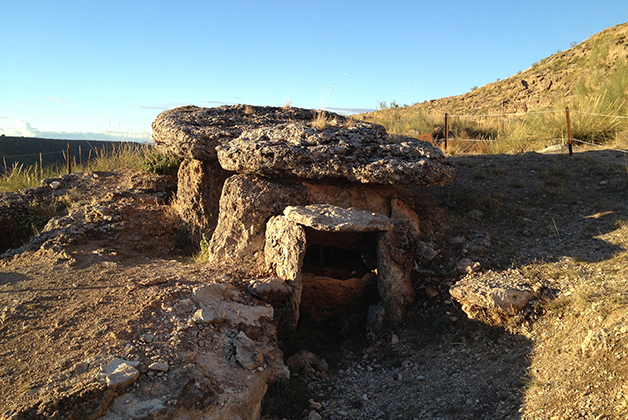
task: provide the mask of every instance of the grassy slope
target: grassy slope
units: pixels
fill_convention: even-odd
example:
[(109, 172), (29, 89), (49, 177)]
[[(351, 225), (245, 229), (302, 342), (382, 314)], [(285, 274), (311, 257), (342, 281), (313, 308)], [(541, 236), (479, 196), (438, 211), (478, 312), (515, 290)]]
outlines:
[[(77, 160), (95, 157), (96, 151), (101, 152), (104, 150), (109, 151), (113, 149), (116, 145), (120, 145), (122, 142), (108, 141), (74, 140), (68, 140), (22, 137), (0, 136), (0, 158), (4, 158), (0, 165), (0, 172), (4, 166), (6, 161), (6, 167), (10, 167), (15, 163), (27, 165), (32, 165), (40, 163), (39, 153), (42, 153), (43, 166), (66, 162), (64, 154), (69, 143), (72, 155), (76, 156)], [(79, 159), (78, 152), (80, 146), (82, 155)]]
[[(436, 128), (442, 127), (445, 113), (452, 115), (519, 113), (544, 110), (564, 110), (565, 105), (577, 110), (625, 116), (627, 112), (628, 88), (628, 22), (607, 29), (565, 51), (546, 58), (513, 76), (474, 89), (466, 94), (438, 99), (403, 107), (393, 107), (361, 115), (365, 120), (382, 124), (392, 133), (414, 136), (424, 133), (433, 133)], [(564, 136), (564, 114), (548, 115), (522, 121), (509, 121), (502, 118), (482, 119), (472, 123), (458, 119), (452, 121), (453, 128), (473, 138), (548, 138)], [(576, 134), (589, 140), (607, 140), (626, 130), (627, 125), (624, 120), (605, 121), (599, 118), (594, 120), (574, 114), (573, 123)], [(596, 125), (590, 134), (592, 123)]]

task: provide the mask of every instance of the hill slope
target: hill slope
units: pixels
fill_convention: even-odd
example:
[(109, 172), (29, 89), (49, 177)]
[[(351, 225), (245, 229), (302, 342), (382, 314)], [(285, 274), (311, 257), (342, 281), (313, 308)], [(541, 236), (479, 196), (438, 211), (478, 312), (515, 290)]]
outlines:
[[(40, 164), (40, 152), (42, 161), (44, 167), (55, 164), (64, 164), (66, 161), (65, 154), (69, 144), (71, 149), (71, 154), (77, 161), (81, 161), (93, 158), (106, 151), (110, 151), (120, 146), (123, 142), (115, 141), (73, 140), (67, 140), (25, 137), (0, 136), (0, 174), (5, 168), (10, 168), (15, 164), (33, 165)], [(125, 142), (131, 144), (136, 144), (129, 142)]]
[(626, 105), (628, 95), (628, 22), (607, 29), (574, 46), (567, 50), (548, 57), (533, 65), (528, 69), (508, 78), (491, 83), (464, 94), (419, 103), (406, 107), (393, 107), (361, 115), (363, 119), (385, 125), (388, 130), (395, 133), (415, 136), (423, 132), (431, 132), (429, 122), (422, 124), (400, 124), (405, 120), (437, 118), (440, 122), (444, 113), (472, 115), (512, 113), (522, 113), (550, 109), (560, 109), (567, 105), (584, 111), (626, 116)]

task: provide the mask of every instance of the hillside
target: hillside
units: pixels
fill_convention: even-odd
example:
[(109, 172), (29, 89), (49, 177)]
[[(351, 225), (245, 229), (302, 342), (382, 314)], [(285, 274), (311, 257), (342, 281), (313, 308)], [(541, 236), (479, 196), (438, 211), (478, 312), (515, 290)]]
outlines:
[[(505, 79), (488, 84), (461, 95), (432, 100), (400, 108), (394, 103), (392, 107), (361, 115), (362, 119), (383, 124), (391, 132), (414, 136), (423, 133), (432, 133), (434, 123), (442, 121), (445, 112), (451, 115), (471, 115), (517, 113), (528, 113), (534, 111), (563, 109), (567, 106), (589, 112), (618, 115), (625, 115), (628, 96), (628, 22), (607, 29), (570, 48), (543, 59), (529, 68)], [(416, 123), (408, 124), (407, 120), (428, 119), (422, 124)]]
[(66, 161), (65, 154), (67, 150), (67, 146), (70, 145), (72, 155), (77, 162), (95, 157), (99, 153), (112, 150), (117, 146), (121, 145), (123, 142), (111, 141), (69, 140), (23, 137), (0, 136), (0, 158), (2, 158), (2, 162), (0, 162), (0, 173), (4, 172), (4, 167), (11, 168), (15, 163), (19, 164), (30, 165), (40, 164), (40, 152), (42, 162), (44, 167), (55, 164), (64, 164)]

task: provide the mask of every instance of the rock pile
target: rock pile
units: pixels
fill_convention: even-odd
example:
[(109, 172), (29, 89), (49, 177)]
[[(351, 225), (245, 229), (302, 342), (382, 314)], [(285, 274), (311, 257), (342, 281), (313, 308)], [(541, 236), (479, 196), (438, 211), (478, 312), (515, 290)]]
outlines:
[(295, 108), (256, 107), (236, 105), (209, 109), (187, 106), (167, 111), (159, 115), (153, 124), (153, 138), (162, 152), (185, 158), (179, 170), (177, 203), (182, 218), (198, 236), (209, 238), (209, 258), (216, 263), (255, 264), (268, 267), (270, 277), (278, 277), (289, 289), (283, 307), (275, 301), (277, 311), (289, 325), (295, 325), (298, 319), (303, 285), (302, 272), (323, 274), (332, 267), (330, 255), (347, 252), (363, 265), (362, 271), (347, 267), (347, 258), (340, 258), (351, 277), (360, 277), (370, 271), (377, 271), (379, 293), (383, 300), (380, 310), (392, 324), (400, 321), (415, 295), (410, 279), (419, 232), (419, 218), (402, 200), (395, 185), (445, 185), (453, 179), (457, 172), (440, 151), (429, 143), (402, 136), (389, 135), (382, 126), (358, 121), (339, 115)]

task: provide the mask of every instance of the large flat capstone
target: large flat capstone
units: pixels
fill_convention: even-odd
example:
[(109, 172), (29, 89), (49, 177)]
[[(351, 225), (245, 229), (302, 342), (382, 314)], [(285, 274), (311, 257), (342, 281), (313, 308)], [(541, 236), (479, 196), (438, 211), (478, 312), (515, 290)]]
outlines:
[(441, 150), (424, 141), (409, 137), (388, 134), (383, 126), (356, 120), (332, 113), (324, 113), (326, 123), (320, 124), (319, 112), (295, 108), (257, 107), (237, 105), (215, 108), (203, 108), (188, 106), (166, 111), (159, 115), (153, 123), (153, 138), (162, 152), (204, 161), (217, 161), (224, 170), (245, 174), (272, 178), (343, 179), (353, 182), (395, 185), (446, 185), (456, 176), (457, 170), (445, 157)]
[(288, 206), (284, 211), (284, 216), (289, 220), (295, 223), (318, 230), (332, 232), (354, 232), (385, 231), (393, 229), (393, 223), (390, 218), (382, 214), (356, 208), (349, 208), (323, 204), (315, 204), (306, 206)]

